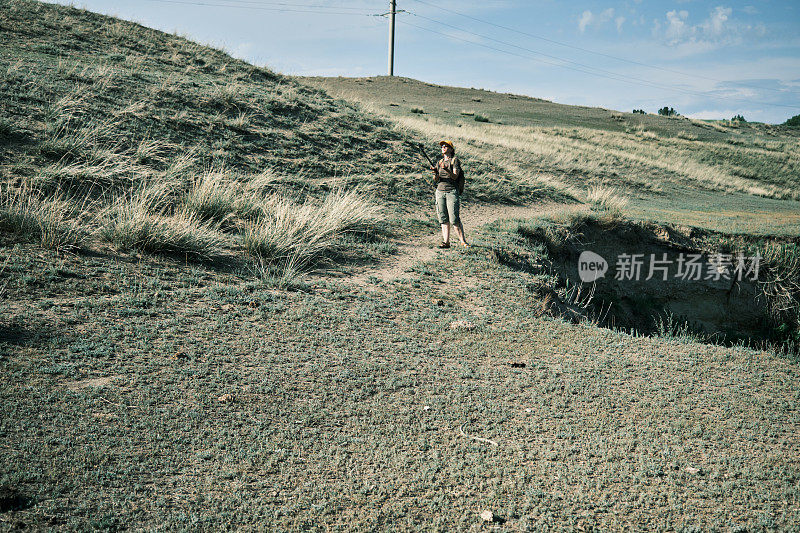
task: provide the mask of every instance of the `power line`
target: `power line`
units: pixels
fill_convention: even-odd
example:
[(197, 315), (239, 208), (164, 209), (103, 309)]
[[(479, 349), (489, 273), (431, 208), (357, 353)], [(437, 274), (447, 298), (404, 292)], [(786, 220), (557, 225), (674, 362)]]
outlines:
[[(575, 65), (583, 69), (587, 69), (609, 75), (633, 80), (647, 84), (651, 84), (651, 86), (664, 88), (649, 80), (628, 76), (612, 71), (602, 69), (567, 59), (541, 52), (505, 41), (498, 40), (489, 36), (462, 30), (457, 30), (468, 34), (500, 44), (559, 61)], [(413, 15), (441, 25), (441, 21), (411, 12), (409, 13)], [(558, 63), (545, 62), (555, 66), (565, 66)], [(582, 72), (591, 73), (584, 70), (573, 69)]]
[[(413, 1), (478, 22), (486, 24), (522, 35), (538, 39), (544, 41), (588, 53), (648, 68), (681, 75), (687, 77), (691, 77), (713, 81), (717, 83), (731, 83), (725, 80), (721, 80), (697, 74), (690, 74), (669, 68), (652, 65), (584, 48), (526, 32), (478, 18), (453, 10), (441, 7), (435, 4), (422, 0), (413, 0)], [(774, 91), (779, 92), (785, 92), (780, 89), (771, 88), (738, 83), (739, 87)]]
[[(610, 76), (601, 74), (580, 68), (572, 67), (558, 63), (513, 52), (474, 41), (428, 28), (404, 21), (399, 21), (403, 24), (434, 33), (449, 38), (458, 40), (510, 55), (521, 58), (537, 61), (545, 64), (564, 68), (575, 71), (620, 81), (628, 81), (621, 77), (617, 77), (614, 73)], [(461, 30), (457, 30), (478, 37), (484, 37), (482, 36)], [(656, 85), (650, 85), (655, 88), (663, 88)], [(651, 82), (643, 82), (649, 85)]]
[[(697, 96), (710, 97), (738, 101), (753, 104), (765, 105), (795, 109), (800, 109), (800, 106), (796, 106), (765, 102), (761, 102), (726, 96), (717, 95), (670, 86), (666, 86), (643, 80), (613, 73), (609, 75), (560, 64), (529, 56), (520, 54), (474, 41), (437, 31), (426, 27), (403, 21), (397, 21), (403, 24), (427, 31), (450, 38), (525, 59), (532, 60), (596, 76), (637, 85), (645, 85), (656, 88), (680, 92)], [(495, 41), (512, 46), (516, 46), (463, 30), (459, 30), (470, 35)], [(442, 25), (442, 21), (434, 21)], [(557, 58), (562, 61), (569, 61), (564, 59)]]

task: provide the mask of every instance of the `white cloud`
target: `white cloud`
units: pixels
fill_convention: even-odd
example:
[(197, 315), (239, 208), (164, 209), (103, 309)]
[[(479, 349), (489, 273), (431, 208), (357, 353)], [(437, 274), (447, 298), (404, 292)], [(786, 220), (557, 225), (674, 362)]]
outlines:
[(621, 33), (622, 29), (622, 26), (626, 20), (626, 18), (621, 16), (615, 19), (615, 20), (617, 31)]
[(609, 8), (596, 15), (589, 10), (584, 11), (579, 18), (578, 22), (578, 26), (581, 33), (585, 32), (586, 28), (592, 25), (601, 26), (614, 18), (614, 8)]
[(579, 20), (578, 26), (581, 33), (583, 33), (588, 25), (594, 20), (594, 16), (590, 10), (585, 10), (582, 14)]
[(709, 13), (707, 18), (696, 24), (692, 24), (688, 10), (672, 10), (666, 13), (664, 21), (654, 20), (652, 33), (655, 38), (675, 49), (679, 56), (686, 56), (695, 53), (700, 53), (735, 44), (741, 44), (746, 40), (750, 40), (752, 45), (768, 33), (766, 26), (762, 23), (749, 24), (732, 18), (733, 9), (720, 5), (713, 8)]
[(666, 13), (667, 23), (665, 31), (665, 35), (671, 44), (676, 44), (685, 38), (690, 29), (686, 23), (688, 16), (688, 12), (684, 10), (679, 11), (673, 10)]
[(732, 9), (721, 6), (715, 7), (710, 16), (702, 25), (702, 29), (707, 35), (716, 37), (722, 35), (725, 28), (725, 24), (732, 13)]
[(751, 5), (747, 5), (742, 8), (743, 12), (750, 15), (754, 15), (759, 13), (759, 10), (755, 7)]

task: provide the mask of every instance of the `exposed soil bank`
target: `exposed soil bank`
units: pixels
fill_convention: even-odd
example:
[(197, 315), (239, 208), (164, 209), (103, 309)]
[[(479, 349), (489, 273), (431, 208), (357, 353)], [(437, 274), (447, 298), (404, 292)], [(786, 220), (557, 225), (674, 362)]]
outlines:
[(565, 312), (593, 318), (605, 326), (633, 330), (645, 334), (693, 334), (714, 342), (789, 343), (792, 350), (796, 350), (798, 294), (797, 242), (778, 243), (740, 236), (727, 236), (690, 228), (625, 221), (613, 218), (579, 217), (564, 225), (543, 225), (532, 228), (520, 227), (519, 232), (533, 244), (545, 245), (548, 269), (558, 278), (561, 297), (556, 299)]

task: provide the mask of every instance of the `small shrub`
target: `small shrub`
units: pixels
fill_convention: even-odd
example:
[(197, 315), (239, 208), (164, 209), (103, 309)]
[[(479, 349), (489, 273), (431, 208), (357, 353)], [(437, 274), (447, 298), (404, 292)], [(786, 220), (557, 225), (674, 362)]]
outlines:
[(738, 122), (745, 123), (747, 122), (745, 118), (740, 114), (738, 114), (731, 118), (731, 122)]
[(666, 107), (661, 108), (658, 110), (658, 114), (662, 116), (675, 116), (678, 114), (675, 110), (675, 109), (670, 107), (664, 106)]
[(784, 126), (786, 126), (790, 128), (800, 128), (800, 114), (798, 114), (788, 119), (784, 124)]
[(479, 122), (487, 123), (491, 121), (490, 120), (489, 118), (479, 114), (475, 114), (474, 117), (474, 121)]
[(641, 114), (643, 115), (647, 113), (642, 109), (635, 109), (631, 112), (634, 114)]
[(424, 109), (416, 107), (412, 108), (410, 110), (411, 113), (420, 114), (425, 114)]

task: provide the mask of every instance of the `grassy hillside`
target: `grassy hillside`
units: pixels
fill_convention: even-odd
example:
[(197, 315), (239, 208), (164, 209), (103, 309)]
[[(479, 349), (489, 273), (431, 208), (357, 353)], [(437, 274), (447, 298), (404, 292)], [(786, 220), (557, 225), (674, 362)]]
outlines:
[[(731, 127), (565, 106), (509, 95), (431, 86), (410, 80), (313, 80), (331, 93), (171, 35), (85, 11), (22, 0), (0, 0), (0, 282), (0, 530), (553, 530), (790, 530), (800, 523), (800, 375), (798, 371), (800, 272), (798, 233), (797, 137), (766, 126)], [(730, 297), (735, 286), (717, 283), (634, 286), (610, 281), (590, 293), (575, 281), (574, 255), (585, 245), (603, 252), (761, 252), (764, 284), (750, 283)], [(452, 136), (469, 172), (467, 213), (500, 214), (506, 202), (533, 218), (464, 220), (472, 247), (436, 251), (430, 192), (409, 141), (430, 142)], [(430, 253), (397, 278), (369, 276), (413, 245)], [(672, 224), (644, 223), (629, 218), (662, 219)], [(700, 331), (692, 317), (715, 329)]]
[[(317, 261), (322, 251), (329, 252), (340, 234), (380, 226), (383, 220), (428, 200), (430, 186), (423, 176), (420, 155), (407, 142), (413, 139), (388, 122), (297, 81), (231, 58), (225, 53), (134, 24), (67, 7), (42, 4), (26, 0), (2, 2), (0, 68), (5, 77), (0, 92), (0, 224), (9, 242), (34, 241), (52, 247), (97, 247), (106, 241), (120, 251), (136, 250), (174, 255), (185, 259), (245, 264), (262, 261), (292, 265)], [(510, 201), (548, 193), (542, 188), (519, 186), (499, 192), (487, 183), (495, 168), (478, 159), (471, 161), (474, 197)], [(371, 256), (377, 248), (363, 242), (362, 256)], [(342, 199), (341, 190), (357, 191)], [(334, 199), (324, 200), (329, 191), (335, 191)]]
[[(70, 8), (14, 0), (3, 2), (1, 23), (4, 37), (0, 67), (4, 73), (2, 100), (4, 146), (2, 176), (6, 179), (37, 179), (37, 182), (96, 188), (101, 192), (165, 173), (172, 166), (182, 174), (218, 166), (247, 175), (270, 171), (296, 187), (318, 188), (338, 179), (362, 180), (367, 175), (383, 172), (402, 175), (413, 169), (401, 136), (382, 122), (293, 80), (234, 59), (220, 51), (134, 24)], [(373, 157), (376, 146), (386, 151), (386, 162)]]
[(517, 174), (571, 191), (597, 183), (639, 191), (663, 192), (670, 184), (718, 191), (739, 192), (775, 198), (800, 199), (800, 137), (790, 129), (759, 124), (697, 121), (679, 117), (665, 117), (557, 104), (539, 99), (480, 90), (437, 86), (405, 78), (376, 77), (372, 78), (307, 78), (310, 82), (340, 96), (363, 102), (412, 130), (451, 137), (463, 143), (468, 153), (480, 155)]

